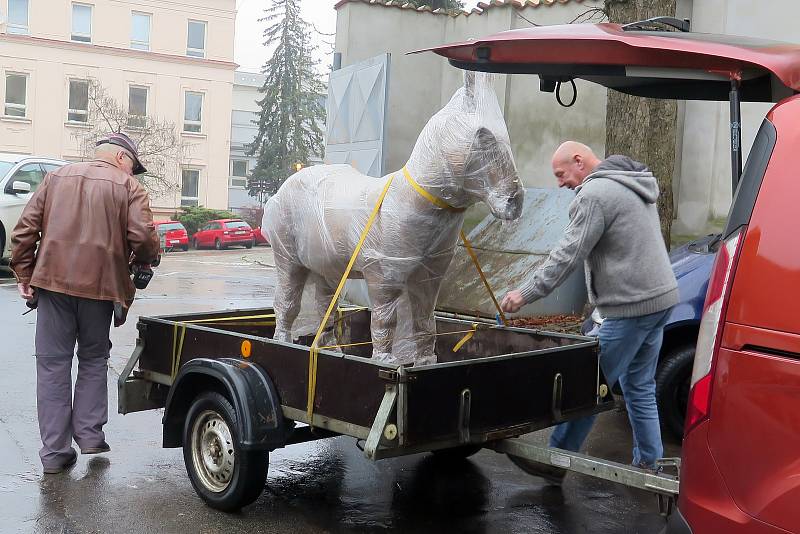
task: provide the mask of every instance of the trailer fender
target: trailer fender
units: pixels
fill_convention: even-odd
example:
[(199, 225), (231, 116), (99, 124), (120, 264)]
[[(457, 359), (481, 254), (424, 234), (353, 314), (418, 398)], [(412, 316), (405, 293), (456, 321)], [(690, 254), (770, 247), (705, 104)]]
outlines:
[(185, 420), (190, 407), (197, 396), (207, 391), (216, 391), (227, 397), (235, 408), (240, 429), (239, 444), (242, 450), (273, 450), (285, 445), (287, 432), (277, 391), (267, 373), (258, 365), (241, 359), (227, 358), (216, 359), (196, 358), (184, 364), (175, 379), (168, 395), (163, 418), (163, 448), (182, 447)]

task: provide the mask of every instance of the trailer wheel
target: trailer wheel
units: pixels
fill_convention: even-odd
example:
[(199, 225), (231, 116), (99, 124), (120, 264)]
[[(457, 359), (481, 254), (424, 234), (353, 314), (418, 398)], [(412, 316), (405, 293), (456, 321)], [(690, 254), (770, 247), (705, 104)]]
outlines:
[(441, 461), (456, 461), (463, 460), (479, 452), (483, 448), (479, 445), (463, 445), (461, 446), (444, 449), (433, 450), (432, 452), (437, 459)]
[(206, 392), (195, 399), (188, 413), (184, 428), (183, 450), (186, 469), (195, 491), (210, 507), (227, 512), (235, 511), (255, 501), (263, 490), (267, 475), (269, 454), (265, 451), (244, 451), (239, 448), (239, 423), (234, 408), (224, 396), (216, 392)]

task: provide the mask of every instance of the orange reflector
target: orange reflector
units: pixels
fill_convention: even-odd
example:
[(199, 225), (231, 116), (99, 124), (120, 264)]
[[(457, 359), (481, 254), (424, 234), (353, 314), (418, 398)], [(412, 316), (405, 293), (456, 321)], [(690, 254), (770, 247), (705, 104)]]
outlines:
[(251, 342), (248, 340), (244, 340), (241, 345), (241, 353), (244, 358), (249, 358), (251, 355)]

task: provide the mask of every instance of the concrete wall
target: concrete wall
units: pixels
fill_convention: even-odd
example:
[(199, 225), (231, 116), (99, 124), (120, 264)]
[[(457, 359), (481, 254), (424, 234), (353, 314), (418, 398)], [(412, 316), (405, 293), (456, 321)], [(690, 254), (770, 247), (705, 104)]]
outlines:
[[(342, 53), (342, 67), (351, 65), (386, 51), (392, 53), (386, 140), (386, 162), (388, 172), (402, 167), (409, 155), (419, 132), (430, 117), (443, 106), (462, 83), (464, 72), (451, 66), (444, 58), (432, 53), (405, 55), (409, 51), (530, 25), (516, 13), (538, 24), (567, 23), (589, 8), (602, 5), (601, 1), (587, 0), (562, 4), (530, 6), (520, 10), (507, 6), (493, 7), (482, 14), (455, 17), (355, 2), (342, 4), (337, 12), (336, 52)], [(605, 88), (578, 82), (578, 101), (574, 107), (565, 109), (558, 105), (553, 94), (539, 92), (539, 77), (519, 75), (512, 76), (499, 75), (494, 86), (505, 115), (520, 176), (526, 186), (555, 187), (550, 166), (550, 156), (559, 143), (568, 138), (580, 139), (603, 154), (605, 138)]]
[[(677, 178), (677, 203), (679, 207), (674, 229), (679, 233), (699, 233), (705, 229), (709, 219), (726, 217), (731, 199), (731, 184), (729, 110), (729, 103), (685, 102), (686, 111), (681, 161)], [(693, 31), (737, 35), (800, 43), (800, 30), (796, 22), (800, 16), (800, 3), (795, 0), (771, 0), (767, 3), (755, 3), (744, 0), (707, 0), (688, 2), (684, 0), (684, 9), (690, 13)], [(742, 107), (742, 140), (745, 158), (749, 153), (752, 143), (760, 125), (772, 104), (744, 103)]]
[[(127, 105), (129, 85), (143, 85), (149, 88), (147, 114), (169, 119), (181, 130), (183, 126), (185, 90), (204, 93), (201, 133), (180, 133), (191, 147), (184, 164), (200, 170), (199, 203), (208, 207), (227, 208), (227, 189), (233, 77), (233, 45), (235, 10), (235, 0), (193, 0), (189, 2), (162, 1), (157, 3), (145, 0), (123, 2), (108, 0), (92, 1), (92, 44), (71, 42), (71, 2), (64, 0), (49, 0), (45, 2), (31, 1), (29, 13), (29, 35), (8, 35), (4, 26), (0, 26), (0, 103), (4, 101), (6, 72), (27, 74), (27, 113), (24, 119), (0, 116), (0, 151), (43, 155), (68, 159), (79, 159), (80, 155), (73, 133), (85, 125), (66, 122), (69, 78), (96, 78), (120, 104)], [(150, 51), (130, 50), (130, 27), (131, 11), (151, 13)], [(207, 21), (206, 59), (186, 57), (186, 28), (188, 19)], [(180, 190), (173, 194), (151, 199), (156, 215), (162, 218), (171, 214), (180, 203)]]

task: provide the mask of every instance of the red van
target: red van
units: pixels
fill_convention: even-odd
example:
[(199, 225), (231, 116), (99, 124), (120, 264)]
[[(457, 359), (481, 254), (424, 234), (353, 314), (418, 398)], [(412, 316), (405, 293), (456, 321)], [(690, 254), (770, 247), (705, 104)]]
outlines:
[[(661, 18), (625, 26), (614, 24), (554, 26), (512, 30), (481, 39), (433, 48), (457, 67), (472, 70), (540, 75), (542, 91), (558, 91), (558, 86), (579, 77), (636, 96), (696, 100), (730, 100), (732, 176), (736, 191), (710, 280), (696, 350), (683, 446), (678, 507), (668, 520), (668, 533), (773, 533), (800, 532), (800, 245), (795, 235), (800, 227), (800, 174), (793, 158), (800, 152), (800, 60), (800, 46), (750, 38), (692, 33), (684, 21)], [(742, 172), (740, 143), (740, 101), (777, 102), (764, 120)]]

